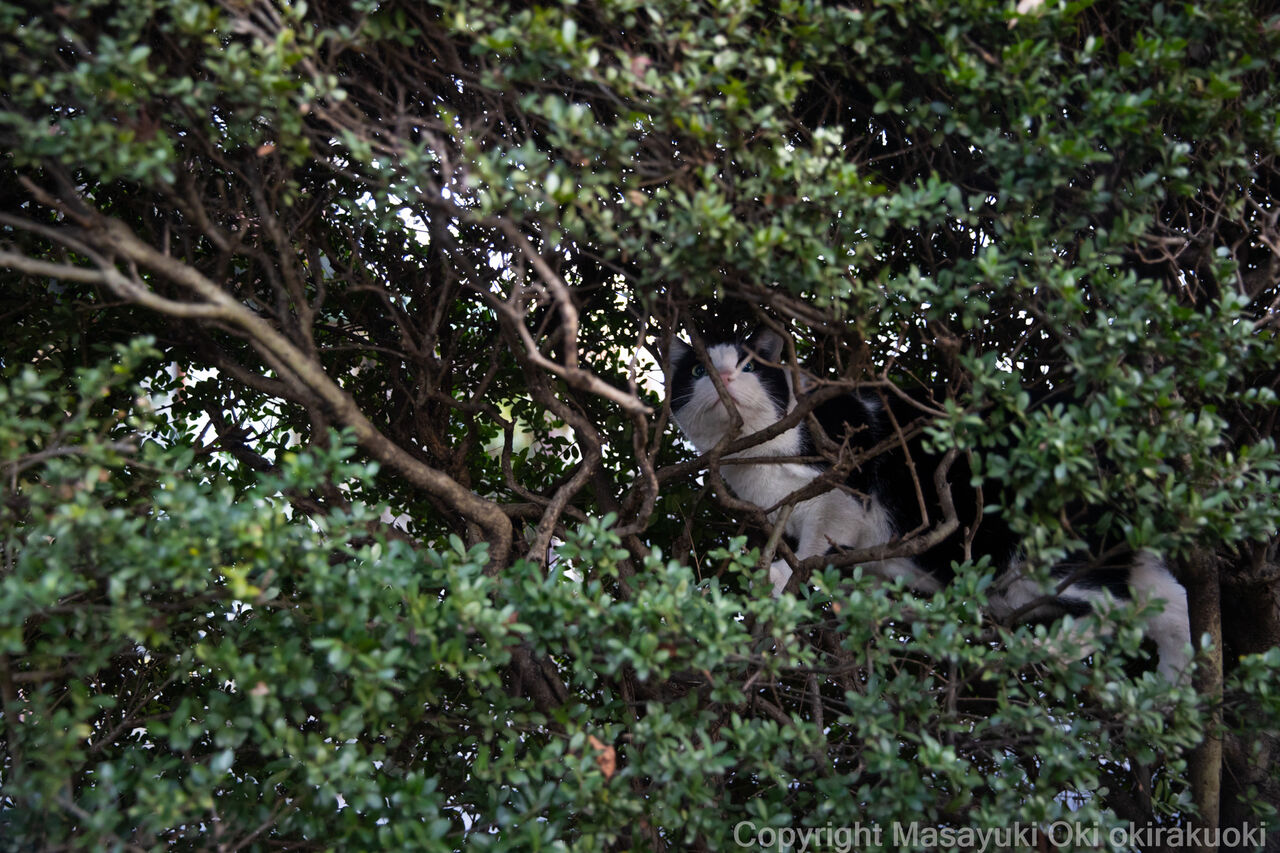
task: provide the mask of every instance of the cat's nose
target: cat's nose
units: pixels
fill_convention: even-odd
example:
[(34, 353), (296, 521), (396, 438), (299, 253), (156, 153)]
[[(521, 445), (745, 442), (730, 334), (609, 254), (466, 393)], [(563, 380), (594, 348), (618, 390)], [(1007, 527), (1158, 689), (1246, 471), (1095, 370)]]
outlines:
[(719, 371), (720, 378), (726, 385), (733, 381), (736, 374), (734, 371)]

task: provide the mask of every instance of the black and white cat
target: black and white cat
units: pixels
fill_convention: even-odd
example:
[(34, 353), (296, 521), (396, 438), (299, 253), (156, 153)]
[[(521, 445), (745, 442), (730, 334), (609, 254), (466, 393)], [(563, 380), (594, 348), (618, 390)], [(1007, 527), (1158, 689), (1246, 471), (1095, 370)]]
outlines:
[[(1035, 602), (1046, 600), (1029, 615), (1039, 618), (1056, 613), (1084, 614), (1107, 595), (1164, 603), (1145, 626), (1159, 653), (1158, 672), (1172, 683), (1178, 681), (1187, 668), (1190, 634), (1185, 591), (1157, 556), (1148, 552), (1130, 553), (1122, 563), (1103, 566), (1062, 565), (1054, 569), (1054, 580), (1073, 579), (1068, 587), (1050, 598), (1040, 585), (1020, 575), (1019, 544), (999, 517), (987, 515), (968, 540), (974, 559), (989, 554), (1001, 578), (991, 604), (1002, 619)], [(923, 451), (919, 437), (903, 442), (887, 442), (889, 447), (855, 466), (843, 485), (794, 504), (783, 532), (795, 541), (794, 554), (801, 560), (841, 548), (856, 549), (882, 545), (922, 526), (921, 498), (933, 524), (943, 515), (933, 482), (940, 459)], [(742, 423), (739, 436), (749, 436), (777, 423), (798, 404), (792, 372), (779, 364), (784, 341), (774, 332), (764, 329), (745, 341), (712, 342), (706, 348), (710, 364), (700, 362), (690, 345), (673, 339), (669, 365), (671, 411), (678, 426), (700, 453), (712, 450), (731, 428), (732, 418), (710, 374), (716, 371)], [(780, 434), (721, 459), (720, 475), (738, 497), (769, 511), (769, 521), (776, 521), (785, 498), (814, 481), (828, 466), (784, 459), (815, 456), (819, 450), (807, 423), (803, 421)], [(895, 399), (860, 391), (818, 404), (812, 413), (828, 437), (837, 444), (845, 440), (854, 451), (867, 451), (892, 438), (919, 416), (919, 411)], [(951, 494), (962, 529), (914, 557), (890, 557), (867, 566), (883, 576), (902, 577), (919, 592), (932, 592), (953, 578), (952, 564), (964, 559), (964, 524), (979, 518), (978, 495), (968, 482), (968, 469), (958, 463), (950, 474)], [(782, 593), (792, 572), (781, 559), (769, 568), (775, 596)], [(909, 470), (907, 452), (916, 472)]]

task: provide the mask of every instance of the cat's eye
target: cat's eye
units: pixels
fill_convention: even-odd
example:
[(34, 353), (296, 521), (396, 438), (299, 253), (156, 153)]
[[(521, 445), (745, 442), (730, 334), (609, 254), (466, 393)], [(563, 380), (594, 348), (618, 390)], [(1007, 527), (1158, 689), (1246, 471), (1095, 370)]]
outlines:
[(705, 367), (700, 364), (695, 364), (691, 370), (691, 376), (695, 379), (700, 378), (708, 374)]
[(753, 362), (749, 361), (744, 363), (740, 369), (742, 373), (750, 373), (755, 372), (756, 368)]

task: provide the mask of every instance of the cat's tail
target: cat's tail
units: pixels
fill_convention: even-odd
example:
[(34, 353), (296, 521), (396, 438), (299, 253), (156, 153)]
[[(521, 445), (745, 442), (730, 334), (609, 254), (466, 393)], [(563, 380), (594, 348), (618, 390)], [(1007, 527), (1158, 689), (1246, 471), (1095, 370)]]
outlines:
[[(1190, 676), (1191, 638), (1186, 590), (1173, 576), (1159, 556), (1149, 551), (1137, 552), (1118, 587), (1087, 573), (1056, 596), (1048, 596), (1040, 584), (1013, 569), (1014, 576), (1005, 583), (1003, 591), (991, 600), (997, 618), (1007, 619), (1017, 613), (1026, 619), (1046, 618), (1066, 612), (1079, 616), (1092, 611), (1099, 605), (1114, 596), (1130, 598), (1147, 608), (1143, 632), (1157, 645), (1157, 673), (1171, 684), (1187, 684)], [(1085, 637), (1090, 653), (1097, 651), (1096, 637)], [(1030, 611), (1022, 612), (1038, 602)]]

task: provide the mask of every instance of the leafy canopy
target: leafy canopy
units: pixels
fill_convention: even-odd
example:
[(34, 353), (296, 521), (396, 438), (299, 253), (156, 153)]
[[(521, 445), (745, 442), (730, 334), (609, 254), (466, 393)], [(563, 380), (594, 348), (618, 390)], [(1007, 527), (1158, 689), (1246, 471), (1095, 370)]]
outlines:
[[(389, 849), (724, 849), (738, 828), (1051, 825), (1234, 825), (1274, 814), (1280, 787), (1268, 760), (1277, 729), (1277, 334), (1280, 21), (1245, 2), (1163, 4), (597, 0), (565, 3), (80, 1), (37, 7), (0, 1), (0, 242), (3, 404), (0, 408), (0, 839), (11, 849), (170, 847)], [(1145, 670), (1140, 603), (1065, 625), (1000, 625), (984, 610), (993, 582), (981, 558), (960, 567), (958, 583), (928, 598), (834, 557), (801, 567), (797, 595), (764, 597), (763, 566), (787, 549), (760, 512), (718, 486), (719, 457), (698, 458), (672, 432), (659, 376), (671, 335), (744, 331), (762, 322), (783, 332), (816, 398), (863, 383), (929, 395), (916, 429), (1003, 490), (986, 502), (1022, 535), (1029, 572), (1122, 545), (1161, 551), (1192, 592), (1193, 628), (1212, 640), (1192, 688), (1167, 686)], [(1086, 641), (1106, 623), (1105, 651)]]

